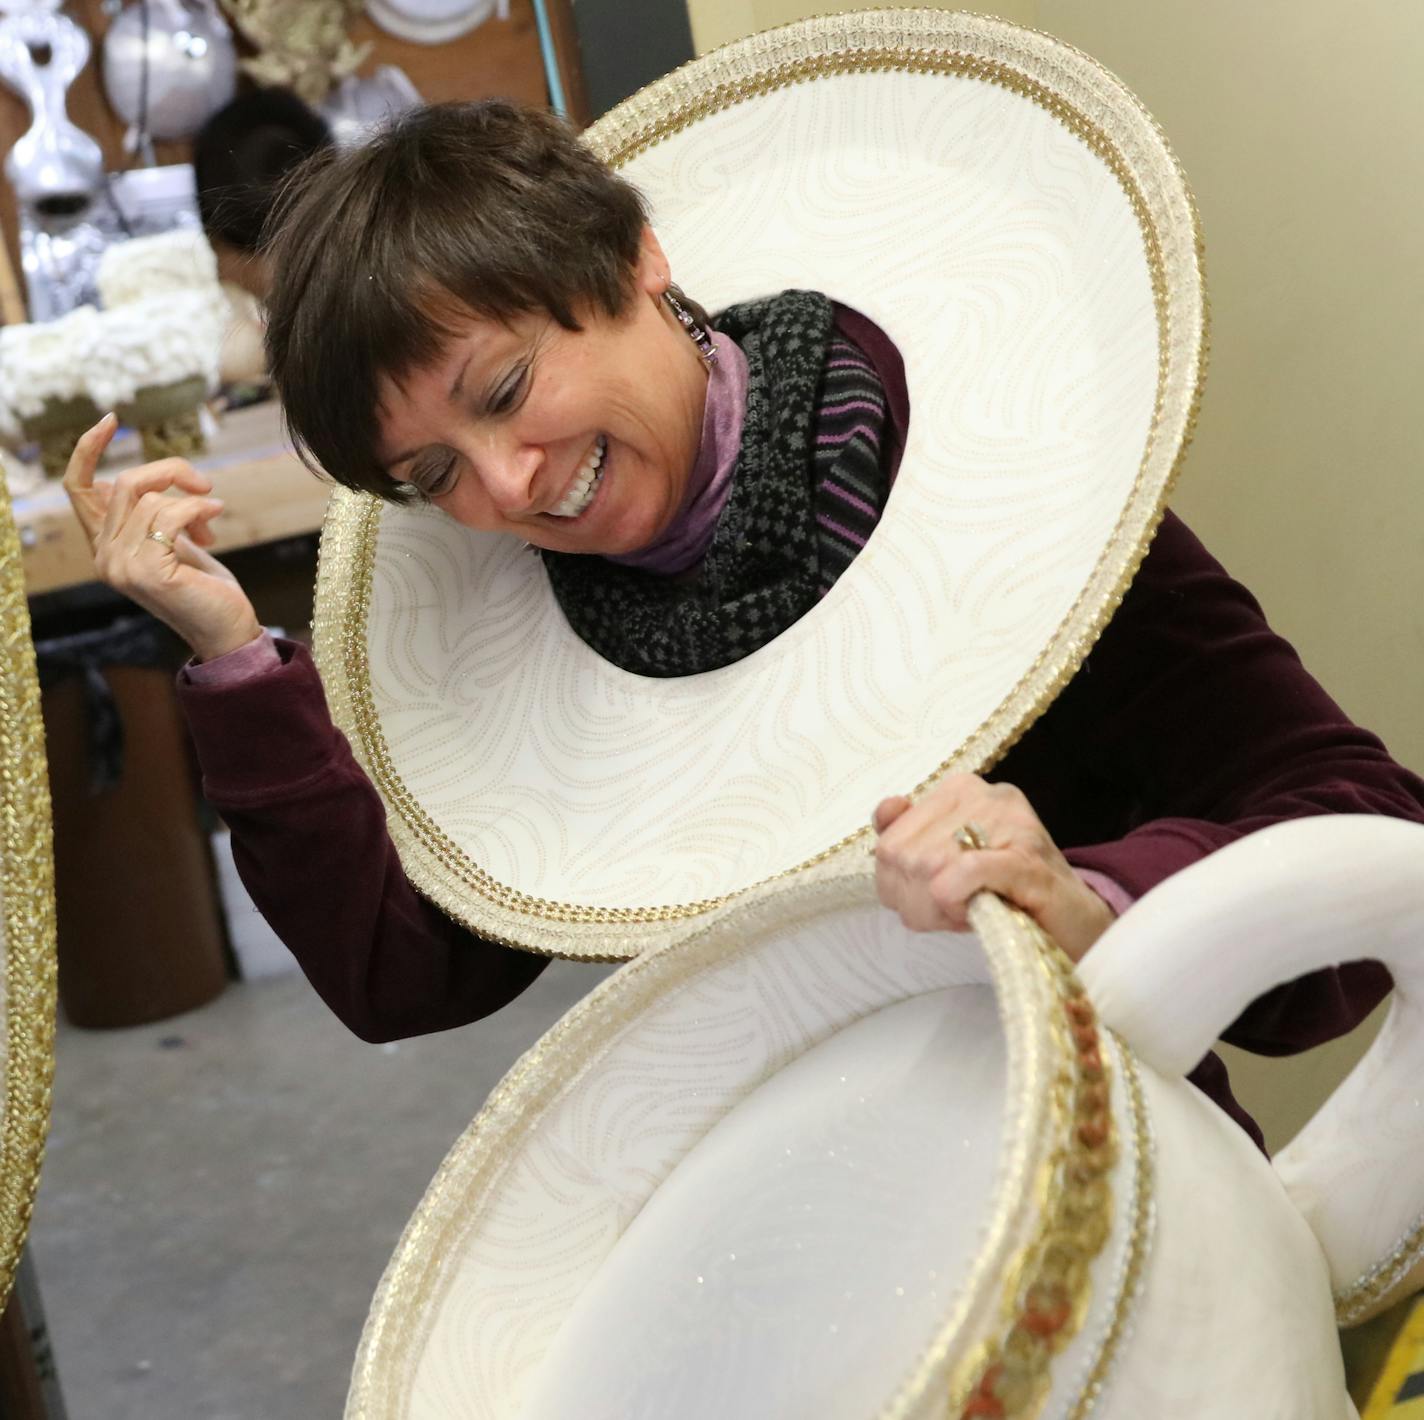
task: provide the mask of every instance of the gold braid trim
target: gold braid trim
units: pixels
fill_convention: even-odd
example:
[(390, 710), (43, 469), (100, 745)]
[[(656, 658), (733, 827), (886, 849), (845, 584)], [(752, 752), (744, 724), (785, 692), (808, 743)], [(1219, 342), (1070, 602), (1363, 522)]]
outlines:
[(1141, 1286), (1147, 1262), (1152, 1231), (1153, 1167), (1153, 1141), (1137, 1062), (1123, 1041), (1116, 1041), (1132, 1119), (1136, 1168), (1126, 1266), (1107, 1332), (1068, 1420), (1086, 1420), (1102, 1394), (1110, 1368), (1126, 1335), (1131, 1312)]
[(3, 1111), (0, 1115), (0, 1309), (8, 1298), (28, 1230), (49, 1124), (53, 1072), (56, 1001), (56, 939), (50, 802), (39, 691), (24, 582), (21, 550), (5, 485), (0, 478), (0, 936), (4, 1026), (0, 1063), (3, 1067)]

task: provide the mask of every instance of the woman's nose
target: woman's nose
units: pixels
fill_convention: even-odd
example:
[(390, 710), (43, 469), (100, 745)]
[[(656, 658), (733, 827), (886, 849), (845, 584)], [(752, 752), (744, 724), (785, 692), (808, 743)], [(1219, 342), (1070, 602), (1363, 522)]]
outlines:
[(480, 450), (475, 462), (475, 468), (487, 495), (501, 515), (512, 517), (528, 513), (537, 509), (539, 496), (538, 477), (543, 461), (543, 451), (536, 446), (508, 440), (492, 441)]

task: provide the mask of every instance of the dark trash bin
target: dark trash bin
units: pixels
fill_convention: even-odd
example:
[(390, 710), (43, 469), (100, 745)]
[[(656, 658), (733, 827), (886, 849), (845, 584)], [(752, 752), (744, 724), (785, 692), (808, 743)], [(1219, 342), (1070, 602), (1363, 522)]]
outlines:
[(36, 641), (53, 809), (60, 1001), (66, 1015), (75, 1025), (97, 1028), (140, 1025), (193, 1009), (219, 994), (227, 979), (220, 910), (217, 902), (208, 841), (201, 825), (193, 767), (173, 685), (173, 671), (181, 660), (173, 635), (151, 618), (129, 615), (94, 629)]

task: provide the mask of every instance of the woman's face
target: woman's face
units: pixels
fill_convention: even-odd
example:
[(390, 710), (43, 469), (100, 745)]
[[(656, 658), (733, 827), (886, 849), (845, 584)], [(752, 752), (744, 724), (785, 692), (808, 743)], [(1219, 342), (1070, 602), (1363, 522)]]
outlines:
[(507, 324), (471, 317), (435, 363), (398, 383), (384, 382), (379, 410), (380, 456), (391, 476), (421, 488), (435, 505), (464, 526), (507, 533), (540, 547), (574, 553), (619, 554), (647, 547), (669, 523), (681, 504), (700, 439), (707, 378), (696, 348), (659, 299), (668, 282), (668, 265), (651, 230), (645, 230), (630, 308), (616, 320), (599, 313), (581, 318), (583, 330), (567, 331), (545, 313), (522, 315)]

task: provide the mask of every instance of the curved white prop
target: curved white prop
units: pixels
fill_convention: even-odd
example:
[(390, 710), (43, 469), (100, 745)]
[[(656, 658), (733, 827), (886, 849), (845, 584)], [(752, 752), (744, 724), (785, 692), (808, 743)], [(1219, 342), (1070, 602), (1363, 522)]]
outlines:
[(955, 769), (981, 770), (1045, 708), (1096, 639), (1149, 543), (1188, 434), (1202, 374), (1204, 296), (1192, 200), (1168, 147), (1138, 101), (1092, 61), (1052, 39), (993, 19), (928, 10), (887, 10), (801, 22), (708, 54), (619, 106), (584, 136), (592, 148), (644, 191), (677, 279), (710, 309), (795, 286), (821, 290), (875, 321), (902, 353), (913, 412), (892, 498), (867, 547), (813, 611), (749, 657), (697, 676), (643, 678), (606, 662), (574, 636), (539, 564), (510, 539), (465, 528), (431, 507), (399, 507), (343, 490), (334, 496), (322, 540), (315, 645), (333, 714), (389, 807), (389, 827), (409, 877), (438, 906), (481, 933), (548, 954), (621, 958), (694, 933), (726, 901), (865, 840), (867, 804)]
[(1396, 977), (1396, 997), (1384, 1029), (1363, 1061), (1277, 1161), (1277, 1171), (1327, 1253), (1341, 1321), (1357, 1321), (1383, 1307), (1419, 1271), (1424, 1252), (1424, 826), (1375, 816), (1331, 816), (1291, 822), (1245, 838), (1173, 877), (1142, 899), (1109, 930), (1078, 967), (1082, 979), (1104, 1019), (1124, 1036), (1139, 1057), (1168, 1075), (1188, 1072), (1248, 1003), (1273, 986), (1320, 968), (1363, 958), (1381, 959)]
[[(371, 1310), (353, 1377), (346, 1420), (785, 1420), (953, 1420), (998, 1414), (1006, 1420), (1240, 1420), (1240, 1416), (1338, 1420), (1349, 1413), (1326, 1259), (1312, 1232), (1248, 1137), (1186, 1081), (1138, 1067), (1118, 1037), (1097, 1031), (1068, 964), (1021, 915), (985, 894), (971, 909), (975, 936), (911, 932), (876, 903), (867, 871), (761, 888), (694, 937), (643, 956), (601, 984), (517, 1064), (449, 1155), (406, 1231)], [(998, 1354), (1016, 1358), (1012, 1375), (993, 1364)]]

